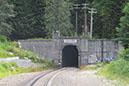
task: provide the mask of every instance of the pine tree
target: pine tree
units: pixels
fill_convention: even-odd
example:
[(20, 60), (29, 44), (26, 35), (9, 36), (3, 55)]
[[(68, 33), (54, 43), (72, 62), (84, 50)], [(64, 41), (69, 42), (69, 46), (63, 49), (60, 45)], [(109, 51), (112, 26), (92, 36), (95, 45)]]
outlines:
[(9, 36), (11, 34), (12, 30), (11, 25), (7, 23), (7, 19), (14, 16), (13, 11), (14, 13), (13, 8), (13, 6), (9, 4), (7, 0), (0, 0), (0, 35)]
[(116, 28), (116, 29), (118, 33), (118, 37), (120, 37), (118, 39), (123, 42), (121, 43), (123, 44), (125, 48), (129, 48), (129, 2), (126, 7), (125, 5), (125, 9), (124, 7), (123, 11), (125, 14), (125, 16), (121, 17), (119, 26), (121, 26)]
[(70, 12), (70, 8), (69, 10), (70, 5), (69, 3), (63, 0), (54, 0), (54, 1), (48, 4), (45, 10), (46, 24), (46, 28), (48, 32), (48, 35), (46, 36), (51, 37), (52, 35), (52, 31), (55, 30), (60, 30), (61, 34), (66, 35), (70, 35), (70, 33), (72, 30), (72, 25), (70, 21), (71, 14)]
[(12, 23), (14, 30), (11, 36), (12, 41), (13, 40), (16, 39), (20, 39), (35, 38), (45, 37), (46, 36), (45, 27), (44, 20), (45, 22), (44, 14), (45, 16), (45, 8), (46, 4), (44, 0), (12, 0), (13, 5), (14, 3), (14, 8), (16, 15), (15, 17), (10, 19), (10, 20)]
[(119, 21), (121, 16), (123, 16), (122, 9), (123, 9), (125, 5), (129, 0), (97, 0), (96, 2), (96, 0), (91, 4), (93, 4), (92, 6), (97, 9), (97, 15), (95, 16), (94, 23), (94, 29), (95, 27), (93, 35), (94, 34), (99, 35), (100, 38), (106, 38), (110, 39), (118, 37), (117, 36), (116, 34), (117, 32), (115, 28), (119, 26), (117, 25), (121, 22)]

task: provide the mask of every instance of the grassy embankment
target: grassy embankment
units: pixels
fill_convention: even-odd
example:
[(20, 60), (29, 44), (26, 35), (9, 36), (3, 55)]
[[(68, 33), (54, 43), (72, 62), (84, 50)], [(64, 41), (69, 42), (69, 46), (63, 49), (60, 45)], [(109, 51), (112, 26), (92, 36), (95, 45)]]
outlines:
[(20, 69), (17, 64), (18, 63), (13, 62), (3, 63), (5, 62), (0, 62), (0, 78), (2, 78), (10, 75), (29, 72), (39, 71), (55, 67), (56, 66), (53, 66), (51, 62), (48, 62), (44, 59), (38, 57), (33, 53), (29, 51), (21, 49), (18, 48), (18, 43), (16, 42), (12, 42), (6, 41), (8, 40), (4, 37), (0, 37), (0, 58), (5, 58), (19, 56), (20, 59), (24, 59), (26, 57), (32, 61), (33, 62), (39, 64), (39, 63), (43, 63), (46, 65), (42, 67), (37, 66), (36, 68), (32, 68)]
[(107, 79), (112, 80), (112, 84), (116, 85), (117, 86), (121, 86), (122, 85), (127, 86), (125, 85), (129, 84), (129, 49), (122, 49), (120, 53), (119, 51), (118, 57), (119, 58), (115, 61), (110, 62), (110, 64), (100, 70), (97, 74), (98, 75), (103, 76)]
[(101, 63), (96, 63), (93, 65), (86, 66), (82, 66), (81, 69), (86, 70), (90, 69), (91, 71), (91, 69), (94, 70), (98, 69), (100, 70), (96, 73), (97, 75), (105, 77), (110, 83), (116, 86), (125, 86), (129, 85), (129, 49), (122, 49), (120, 53), (119, 51), (118, 58), (116, 61), (112, 61), (108, 64), (104, 63), (105, 62)]

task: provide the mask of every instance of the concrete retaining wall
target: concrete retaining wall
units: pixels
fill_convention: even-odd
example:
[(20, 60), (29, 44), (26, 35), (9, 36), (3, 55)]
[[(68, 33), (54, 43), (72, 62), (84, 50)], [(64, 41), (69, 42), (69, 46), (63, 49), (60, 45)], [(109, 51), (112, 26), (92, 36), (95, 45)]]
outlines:
[(101, 59), (103, 55), (103, 58), (110, 57), (108, 58), (113, 57), (111, 58), (116, 57), (117, 57), (117, 53), (116, 50), (120, 50), (121, 46), (119, 42), (115, 42), (110, 40), (89, 40), (86, 38), (59, 38), (61, 39), (45, 40), (19, 40), (19, 47), (25, 49), (25, 50), (29, 50), (33, 52), (38, 56), (42, 58), (46, 58), (49, 61), (54, 61), (56, 63), (62, 62), (62, 50), (65, 46), (70, 45), (76, 45), (79, 52), (79, 58), (78, 56), (79, 62), (79, 66), (84, 65), (89, 63), (93, 63), (96, 62), (96, 61)]

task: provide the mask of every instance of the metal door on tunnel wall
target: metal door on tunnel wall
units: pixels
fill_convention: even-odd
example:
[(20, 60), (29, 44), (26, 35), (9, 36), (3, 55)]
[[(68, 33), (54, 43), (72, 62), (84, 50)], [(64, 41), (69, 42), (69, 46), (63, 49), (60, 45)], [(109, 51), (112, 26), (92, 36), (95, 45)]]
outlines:
[(76, 46), (72, 45), (68, 45), (64, 47), (62, 51), (62, 66), (65, 67), (78, 67), (78, 50)]

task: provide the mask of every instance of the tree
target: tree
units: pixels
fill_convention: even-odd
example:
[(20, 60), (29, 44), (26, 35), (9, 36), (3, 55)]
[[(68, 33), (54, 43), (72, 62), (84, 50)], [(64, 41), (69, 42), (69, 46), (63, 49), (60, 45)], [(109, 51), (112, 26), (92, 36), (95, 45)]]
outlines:
[(45, 8), (46, 4), (45, 0), (12, 0), (13, 5), (14, 3), (14, 8), (16, 16), (14, 18), (10, 18), (11, 23), (12, 21), (12, 25), (14, 29), (14, 30), (10, 37), (11, 37), (12, 40), (22, 39), (33, 38), (37, 38), (44, 37), (46, 36), (45, 25), (45, 21), (44, 23), (45, 19), (44, 17), (45, 13)]
[(54, 0), (54, 1), (48, 4), (45, 10), (46, 24), (46, 29), (48, 33), (47, 36), (50, 37), (52, 36), (52, 31), (55, 30), (60, 30), (61, 34), (66, 35), (70, 35), (71, 32), (73, 28), (72, 29), (72, 25), (70, 19), (71, 15), (70, 10), (69, 6), (70, 8), (70, 4), (66, 1), (62, 0)]
[(124, 7), (123, 11), (125, 14), (125, 16), (121, 17), (119, 26), (121, 26), (116, 28), (116, 29), (118, 33), (119, 34), (117, 34), (119, 38), (117, 39), (123, 42), (121, 43), (123, 44), (125, 48), (129, 48), (129, 2), (126, 7), (125, 5), (125, 9)]
[[(116, 34), (117, 32), (115, 28), (119, 26), (118, 25), (120, 22), (120, 17), (124, 15), (124, 13), (122, 13), (122, 9), (123, 9), (125, 5), (129, 0), (114, 0), (116, 1), (110, 0), (57, 0), (59, 1), (55, 0), (9, 0), (13, 3), (14, 7), (15, 15), (17, 15), (13, 18), (9, 18), (8, 20), (10, 24), (10, 21), (14, 29), (10, 37), (13, 39), (19, 39), (36, 38), (43, 37), (43, 38), (47, 37), (51, 37), (52, 34), (51, 34), (53, 30), (61, 30), (61, 34), (69, 36), (71, 33), (75, 31), (75, 18), (76, 20), (75, 13), (75, 9), (71, 10), (71, 7), (73, 7), (73, 4), (81, 4), (86, 3), (90, 5), (87, 7), (93, 7), (97, 9), (97, 14), (94, 15), (94, 22), (93, 37), (96, 38), (105, 38), (110, 39), (115, 38), (118, 36)], [(78, 12), (78, 32), (80, 36), (82, 33), (83, 28), (82, 27), (84, 24), (84, 11), (83, 9), (79, 9)], [(89, 9), (88, 11), (87, 9), (87, 17), (88, 29), (90, 26), (90, 14), (88, 14)]]
[[(73, 25), (75, 30), (76, 25), (75, 21), (76, 19), (76, 15), (75, 14), (77, 10), (78, 14), (78, 35), (82, 35), (82, 31), (84, 30), (82, 26), (84, 26), (84, 10), (82, 8), (83, 6), (81, 5), (85, 3), (89, 4), (88, 8), (89, 6), (92, 7), (90, 6), (93, 0), (65, 0), (68, 1), (73, 4), (70, 5), (74, 8), (75, 7), (74, 4), (80, 4), (79, 8), (81, 9), (75, 10), (76, 9), (71, 10), (71, 16), (72, 14), (71, 18), (71, 22)], [(86, 11), (87, 15), (88, 18), (87, 19), (88, 25), (88, 29), (90, 25), (90, 15), (88, 15), (88, 9), (87, 12)]]
[(93, 7), (97, 9), (98, 13), (97, 12), (97, 16), (95, 16), (94, 26), (95, 30), (94, 28), (94, 34), (99, 35), (98, 37), (101, 38), (105, 38), (110, 39), (115, 38), (117, 37), (116, 33), (117, 35), (117, 32), (115, 28), (118, 27), (118, 26), (120, 22), (119, 19), (120, 21), (121, 16), (125, 15), (122, 13), (122, 9), (123, 9), (125, 5), (129, 0), (94, 0), (94, 2), (92, 4)]
[(14, 13), (13, 9), (13, 5), (10, 5), (8, 2), (8, 0), (0, 0), (0, 35), (9, 36), (11, 34), (12, 30), (11, 25), (7, 23), (7, 19), (14, 16), (13, 11)]

